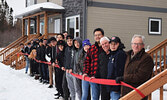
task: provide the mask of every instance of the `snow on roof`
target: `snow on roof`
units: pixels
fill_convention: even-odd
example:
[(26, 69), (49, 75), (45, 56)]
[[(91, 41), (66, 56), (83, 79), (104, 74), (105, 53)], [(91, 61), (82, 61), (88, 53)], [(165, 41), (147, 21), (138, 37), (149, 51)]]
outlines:
[(54, 3), (48, 2), (43, 2), (45, 3), (41, 3), (29, 6), (24, 9), (19, 11), (18, 14), (15, 15), (15, 18), (20, 18), (24, 16), (29, 14), (34, 13), (45, 10), (64, 10), (64, 7), (61, 6)]

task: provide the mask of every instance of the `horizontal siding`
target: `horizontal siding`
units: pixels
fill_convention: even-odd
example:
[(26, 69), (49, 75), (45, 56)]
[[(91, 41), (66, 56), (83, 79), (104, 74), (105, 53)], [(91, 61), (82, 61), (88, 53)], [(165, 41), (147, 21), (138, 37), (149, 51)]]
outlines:
[(63, 0), (49, 0), (50, 2), (55, 3), (61, 6), (62, 6), (62, 4)]
[[(88, 9), (87, 28), (87, 38), (91, 39), (92, 44), (94, 40), (93, 37), (93, 30), (98, 27), (100, 27), (104, 29), (105, 33), (105, 35), (109, 37), (114, 36), (118, 36), (120, 37), (127, 48), (128, 49), (130, 49), (130, 45), (131, 39), (134, 34), (140, 34), (145, 36), (146, 38), (146, 46), (150, 44), (151, 48), (159, 43), (163, 40), (167, 38), (167, 28), (164, 27), (167, 27), (167, 14), (165, 13), (146, 12), (142, 11), (123, 10), (118, 9), (104, 8), (93, 7), (89, 7)], [(162, 35), (148, 35), (148, 19), (149, 17), (153, 17), (162, 18)]]
[(98, 2), (113, 3), (124, 4), (131, 5), (146, 6), (150, 7), (154, 7), (167, 8), (167, 0), (91, 0), (94, 1)]
[(47, 0), (37, 0), (37, 4), (40, 3), (47, 2)]
[[(59, 5), (62, 6), (62, 0), (50, 0), (48, 1)], [(37, 3), (40, 3), (47, 2), (47, 0), (37, 0)]]

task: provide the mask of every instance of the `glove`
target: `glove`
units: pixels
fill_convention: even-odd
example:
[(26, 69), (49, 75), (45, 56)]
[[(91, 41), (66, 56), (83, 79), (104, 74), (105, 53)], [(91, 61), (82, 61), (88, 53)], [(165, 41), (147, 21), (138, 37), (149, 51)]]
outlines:
[(121, 81), (125, 80), (122, 78), (124, 77), (116, 77), (116, 82), (117, 84), (122, 82)]

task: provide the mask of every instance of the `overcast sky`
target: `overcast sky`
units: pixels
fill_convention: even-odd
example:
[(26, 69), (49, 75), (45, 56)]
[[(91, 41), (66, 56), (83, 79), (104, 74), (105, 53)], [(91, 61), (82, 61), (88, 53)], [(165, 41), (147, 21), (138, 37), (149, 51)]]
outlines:
[(25, 8), (25, 0), (6, 0), (10, 8), (11, 7), (12, 7), (14, 11), (13, 14), (14, 12), (14, 16), (20, 11), (24, 8)]

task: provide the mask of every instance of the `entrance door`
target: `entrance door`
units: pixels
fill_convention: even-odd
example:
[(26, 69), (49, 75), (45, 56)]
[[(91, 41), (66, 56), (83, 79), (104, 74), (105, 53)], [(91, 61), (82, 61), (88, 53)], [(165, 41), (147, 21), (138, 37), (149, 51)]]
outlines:
[(80, 16), (78, 15), (74, 16), (68, 17), (66, 19), (66, 31), (70, 34), (75, 38), (76, 37), (80, 37)]

